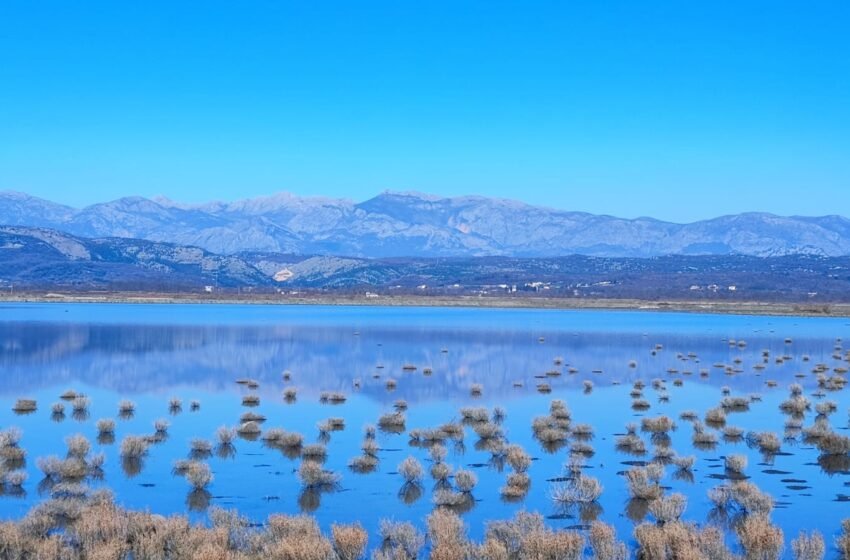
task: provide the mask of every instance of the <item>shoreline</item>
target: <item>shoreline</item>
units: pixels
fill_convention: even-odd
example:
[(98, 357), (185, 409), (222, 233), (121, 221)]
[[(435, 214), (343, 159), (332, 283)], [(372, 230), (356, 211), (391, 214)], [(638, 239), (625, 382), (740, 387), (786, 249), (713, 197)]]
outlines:
[(220, 295), (181, 293), (129, 292), (79, 293), (45, 292), (43, 293), (0, 294), (0, 304), (7, 303), (175, 304), (232, 305), (311, 305), (379, 307), (449, 307), (474, 308), (635, 311), (697, 313), (740, 315), (785, 316), (850, 318), (850, 303), (801, 303), (742, 301), (658, 300), (531, 297), (431, 296), (427, 295), (381, 296), (310, 294), (288, 295), (266, 294)]

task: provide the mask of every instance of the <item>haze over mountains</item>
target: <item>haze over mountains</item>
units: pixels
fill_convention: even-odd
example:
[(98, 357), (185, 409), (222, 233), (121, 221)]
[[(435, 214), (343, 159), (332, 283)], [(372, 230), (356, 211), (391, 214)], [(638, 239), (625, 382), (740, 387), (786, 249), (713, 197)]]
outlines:
[(77, 209), (13, 191), (0, 192), (0, 225), (48, 228), (87, 238), (131, 238), (196, 247), (221, 255), (255, 252), (382, 258), (393, 257), (558, 257), (569, 255), (612, 257), (654, 257), (666, 255), (744, 255), (764, 257), (789, 255), (850, 256), (850, 220), (840, 216), (808, 217), (784, 217), (761, 213), (745, 213), (680, 225), (648, 218), (629, 219), (536, 207), (516, 201), (475, 196), (444, 198), (416, 193), (386, 192), (363, 202), (326, 198), (304, 198), (285, 193), (239, 201), (188, 205), (161, 198), (128, 197)]

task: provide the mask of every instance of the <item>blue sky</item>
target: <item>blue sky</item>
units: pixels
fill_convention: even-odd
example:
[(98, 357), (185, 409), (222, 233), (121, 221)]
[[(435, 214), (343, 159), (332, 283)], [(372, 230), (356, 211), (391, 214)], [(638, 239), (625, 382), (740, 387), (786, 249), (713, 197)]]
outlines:
[(182, 201), (241, 198), (280, 191), (364, 199), (386, 189), (423, 191), (443, 195), (480, 194), (516, 198), (537, 204), (631, 217), (645, 214), (679, 222), (752, 209), (787, 214), (850, 214), (850, 3), (844, 1), (520, 2), (480, 1), (294, 2), (250, 1), (40, 2), (9, 0), (0, 3), (0, 189), (15, 189), (78, 206), (126, 195), (166, 195)]

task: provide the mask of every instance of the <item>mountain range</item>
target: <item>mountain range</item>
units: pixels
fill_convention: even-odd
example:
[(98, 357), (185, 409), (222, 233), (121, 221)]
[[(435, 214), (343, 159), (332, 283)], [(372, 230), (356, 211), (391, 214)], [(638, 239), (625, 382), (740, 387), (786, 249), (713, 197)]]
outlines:
[(85, 238), (50, 229), (19, 226), (0, 226), (0, 291), (144, 291), (189, 293), (249, 291), (274, 295), (294, 292), (375, 295), (416, 295), (472, 296), (537, 294), (560, 297), (758, 301), (785, 301), (818, 303), (850, 301), (850, 258), (800, 254), (770, 257), (738, 255), (676, 255), (648, 258), (618, 258), (575, 255), (560, 257), (419, 257), (371, 258), (255, 252), (220, 255), (196, 247), (120, 237)]
[(628, 219), (545, 208), (510, 200), (473, 196), (445, 198), (417, 193), (386, 192), (363, 202), (329, 198), (299, 197), (287, 193), (237, 201), (188, 205), (161, 198), (127, 197), (78, 209), (13, 191), (0, 192), (0, 225), (50, 229), (82, 238), (123, 238), (201, 248), (220, 257), (247, 252), (277, 253), (366, 258), (414, 257), (425, 258), (500, 256), (509, 257), (561, 257), (567, 255), (610, 257), (654, 257), (668, 255), (745, 255), (763, 257), (790, 255), (850, 256), (850, 220), (840, 216), (807, 217), (745, 212), (681, 225), (649, 218)]

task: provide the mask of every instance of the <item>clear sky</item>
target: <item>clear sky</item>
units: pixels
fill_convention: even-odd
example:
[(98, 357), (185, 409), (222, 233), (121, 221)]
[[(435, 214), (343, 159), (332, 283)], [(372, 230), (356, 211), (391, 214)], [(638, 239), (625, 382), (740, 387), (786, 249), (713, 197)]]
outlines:
[(515, 198), (536, 204), (632, 217), (644, 214), (680, 222), (751, 209), (787, 214), (850, 214), (850, 1), (662, 1), (385, 1), (166, 1), (119, 2), (6, 0), (0, 3), (0, 189), (19, 190), (77, 206), (127, 195), (166, 195), (181, 201), (227, 200), (282, 191), (364, 200), (386, 189), (423, 191), (443, 195), (480, 194)]

